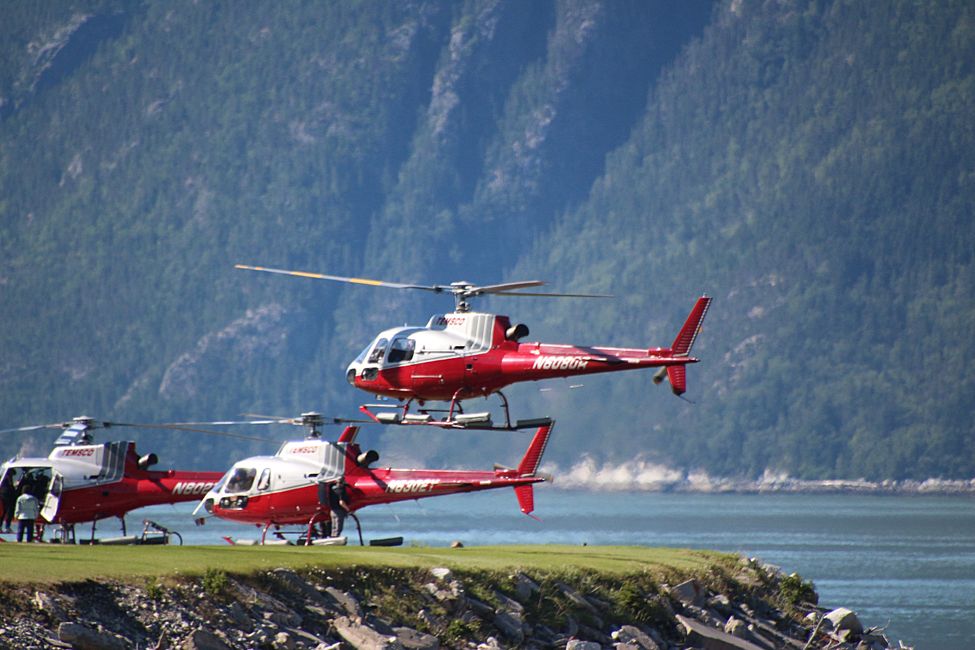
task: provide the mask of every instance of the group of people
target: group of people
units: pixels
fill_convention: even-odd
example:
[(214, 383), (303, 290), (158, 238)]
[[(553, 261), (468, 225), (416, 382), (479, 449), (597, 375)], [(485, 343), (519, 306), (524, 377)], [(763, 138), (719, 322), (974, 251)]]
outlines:
[(26, 475), (19, 483), (15, 484), (15, 469), (10, 469), (0, 483), (0, 496), (2, 500), (3, 513), (1, 522), (2, 532), (12, 533), (11, 525), (13, 520), (17, 519), (17, 542), (23, 542), (25, 535), (27, 542), (33, 542), (35, 525), (40, 513), (40, 502), (35, 493), (33, 482), (26, 480)]

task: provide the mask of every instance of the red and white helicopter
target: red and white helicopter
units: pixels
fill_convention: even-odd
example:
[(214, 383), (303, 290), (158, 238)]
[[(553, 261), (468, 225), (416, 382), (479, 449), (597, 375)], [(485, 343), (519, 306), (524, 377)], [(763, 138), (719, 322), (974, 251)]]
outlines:
[[(362, 544), (361, 527), (354, 513), (364, 507), (395, 502), (500, 488), (513, 488), (522, 512), (530, 516), (534, 509), (533, 484), (549, 480), (537, 471), (554, 423), (547, 418), (523, 425), (536, 427), (535, 433), (517, 468), (497, 467), (492, 470), (403, 469), (371, 467), (380, 458), (375, 449), (363, 452), (356, 441), (360, 427), (348, 424), (335, 442), (322, 439), (318, 428), (323, 422), (322, 415), (313, 412), (302, 414), (300, 419), (278, 421), (306, 425), (310, 430), (304, 440), (284, 443), (274, 456), (260, 456), (238, 461), (204, 497), (194, 514), (202, 519), (209, 515), (229, 520), (263, 526), (260, 543), (264, 543), (269, 528), (296, 524), (304, 530), (304, 544), (313, 544), (317, 534), (324, 543), (346, 542), (344, 538), (322, 538), (315, 526), (330, 519), (329, 505), (321, 501), (319, 486), (342, 478), (345, 482), (350, 515), (356, 522)], [(264, 424), (269, 422), (242, 422), (238, 424)]]
[[(121, 427), (161, 428), (195, 431), (191, 428), (177, 425), (143, 424), (97, 421), (83, 415), (68, 422), (24, 427), (0, 431), (6, 433), (52, 428), (64, 429), (48, 457), (14, 457), (0, 466), (0, 480), (6, 480), (9, 474), (15, 486), (29, 485), (42, 504), (41, 515), (45, 523), (60, 525), (61, 542), (74, 541), (75, 524), (91, 522), (91, 538), (93, 539), (97, 520), (119, 517), (125, 537), (125, 515), (132, 510), (148, 506), (194, 501), (210, 490), (222, 476), (222, 472), (155, 470), (148, 469), (159, 461), (155, 453), (139, 456), (134, 441), (120, 441), (95, 444), (92, 431), (98, 428)], [(217, 432), (206, 432), (248, 438), (253, 437)]]
[[(486, 423), (487, 414), (454, 417), (461, 412), (460, 401), (498, 393), (505, 412), (505, 428), (511, 428), (507, 401), (500, 389), (519, 382), (646, 368), (659, 368), (653, 379), (658, 384), (668, 378), (674, 394), (680, 396), (686, 391), (686, 365), (699, 362), (690, 353), (712, 299), (706, 295), (700, 296), (670, 347), (628, 348), (521, 342), (530, 332), (524, 324), (512, 325), (507, 316), (470, 311), (470, 299), (483, 295), (603, 298), (611, 296), (597, 294), (568, 294), (525, 292), (519, 290), (544, 285), (539, 281), (524, 281), (482, 286), (459, 281), (448, 285), (417, 285), (252, 266), (236, 265), (240, 269), (374, 286), (454, 294), (456, 305), (454, 313), (435, 314), (424, 327), (397, 327), (380, 332), (348, 367), (346, 375), (349, 383), (368, 393), (399, 399), (403, 404), (399, 412), (374, 414), (363, 406), (364, 413), (382, 423), (419, 423), (446, 426), (461, 426), (475, 422)], [(428, 400), (451, 402), (445, 420), (435, 421), (426, 414), (409, 415), (409, 407), (414, 400), (421, 406)]]

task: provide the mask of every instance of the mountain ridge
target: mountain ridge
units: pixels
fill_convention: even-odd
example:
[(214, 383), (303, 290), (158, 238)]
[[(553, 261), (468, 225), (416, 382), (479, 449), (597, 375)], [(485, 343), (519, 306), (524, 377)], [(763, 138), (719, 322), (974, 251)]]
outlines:
[[(639, 373), (587, 380), (585, 388), (516, 386), (509, 395), (518, 414), (555, 416), (561, 424), (550, 455), (565, 466), (585, 452), (615, 463), (640, 455), (672, 467), (734, 478), (786, 473), (797, 478), (965, 479), (975, 475), (975, 444), (969, 423), (975, 380), (966, 368), (974, 322), (971, 206), (975, 201), (971, 115), (975, 114), (975, 16), (963, 1), (923, 8), (904, 1), (874, 8), (840, 0), (684, 4), (553, 0), (526, 6), (500, 0), (293, 7), (286, 11), (224, 3), (170, 5), (147, 0), (136, 4), (75, 1), (56, 6), (5, 8), (0, 85), (0, 302), (0, 413), (5, 428), (88, 415), (140, 421), (227, 418), (243, 412), (348, 414), (367, 398), (345, 384), (344, 366), (378, 330), (450, 308), (430, 297), (247, 274), (232, 267), (244, 263), (413, 282), (544, 280), (557, 291), (615, 293), (612, 303), (484, 301), (479, 308), (509, 313), (541, 340), (589, 344), (666, 345), (695, 297), (706, 290), (716, 299), (694, 353), (704, 360), (688, 372), (692, 404), (675, 400)], [(471, 450), (501, 460), (512, 443), (393, 431), (378, 435), (383, 449), (445, 463), (465, 462)], [(176, 440), (146, 431), (145, 443), (176, 464), (219, 465), (268, 449), (217, 440)], [(77, 53), (61, 77), (38, 88), (38, 51)], [(7, 435), (0, 450), (45, 449), (45, 440)], [(58, 30), (89, 39), (68, 47)], [(79, 15), (104, 26), (83, 32)]]

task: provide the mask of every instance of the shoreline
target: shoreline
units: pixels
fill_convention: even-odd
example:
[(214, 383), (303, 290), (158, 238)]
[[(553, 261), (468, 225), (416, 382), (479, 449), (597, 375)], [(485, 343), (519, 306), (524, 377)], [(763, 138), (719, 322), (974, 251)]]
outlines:
[(975, 496), (975, 479), (968, 481), (867, 481), (845, 480), (813, 481), (790, 480), (772, 483), (736, 480), (714, 480), (706, 484), (687, 481), (640, 483), (608, 483), (588, 484), (581, 481), (563, 481), (556, 478), (548, 487), (558, 490), (585, 490), (597, 492), (648, 492), (694, 494), (869, 494), (899, 496)]
[(584, 489), (594, 491), (618, 492), (622, 491), (664, 493), (711, 494), (863, 494), (909, 496), (975, 496), (975, 479), (959, 480), (928, 479), (923, 481), (913, 480), (894, 480), (870, 481), (863, 479), (812, 480), (786, 479), (765, 480), (721, 479), (710, 478), (702, 479), (632, 481), (620, 481), (594, 480), (574, 477), (562, 478), (556, 474), (551, 484), (552, 488), (562, 490)]
[[(432, 554), (427, 550), (271, 547), (236, 549), (205, 559), (199, 570), (172, 569), (164, 558), (202, 551), (155, 548), (142, 551), (154, 558), (139, 576), (82, 576), (51, 582), (0, 583), (0, 635), (18, 647), (185, 648), (273, 648), (277, 650), (403, 649), (438, 650), (445, 648), (500, 650), (507, 648), (678, 650), (703, 647), (750, 650), (806, 646), (879, 650), (895, 648), (879, 628), (865, 626), (853, 610), (820, 608), (813, 584), (773, 566), (740, 556), (688, 550), (549, 546), (549, 556), (524, 547), (458, 548)], [(75, 564), (91, 567), (93, 557), (122, 559), (128, 554), (121, 547), (65, 549)], [(45, 548), (15, 548), (44, 563)], [(267, 553), (276, 557), (255, 564)]]

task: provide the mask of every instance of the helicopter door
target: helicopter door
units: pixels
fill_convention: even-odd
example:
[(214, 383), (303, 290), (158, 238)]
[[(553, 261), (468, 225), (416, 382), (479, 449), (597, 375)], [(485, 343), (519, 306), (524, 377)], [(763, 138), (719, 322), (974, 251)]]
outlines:
[(48, 523), (53, 523), (58, 512), (59, 503), (63, 487), (63, 477), (58, 471), (52, 471), (52, 476), (46, 496), (40, 514)]
[(404, 336), (397, 336), (390, 344), (385, 365), (385, 371), (387, 375), (387, 380), (396, 385), (406, 387), (412, 384), (414, 366), (408, 363), (412, 361), (415, 349), (415, 341)]

